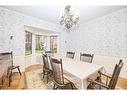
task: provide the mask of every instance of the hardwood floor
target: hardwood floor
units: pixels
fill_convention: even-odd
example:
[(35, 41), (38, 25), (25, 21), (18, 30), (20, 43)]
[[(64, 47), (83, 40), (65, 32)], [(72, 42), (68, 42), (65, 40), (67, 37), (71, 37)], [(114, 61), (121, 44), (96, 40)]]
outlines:
[(127, 79), (123, 78), (119, 78), (118, 81), (117, 85), (122, 88), (127, 89)]
[(10, 89), (15, 90), (18, 89), (16, 90), (22, 89), (26, 89), (25, 77), (25, 73), (23, 71), (21, 77), (20, 74), (16, 72), (15, 71), (11, 77), (11, 81), (10, 86), (5, 86), (1, 88), (3, 89), (12, 90)]
[[(127, 89), (127, 79), (119, 77), (117, 82), (117, 86), (123, 89)], [(102, 80), (105, 81), (106, 79), (106, 78), (102, 76)]]
[(19, 73), (13, 73), (12, 77), (11, 78), (11, 82), (10, 87), (5, 86), (5, 87), (2, 88), (5, 89), (11, 90), (9, 89), (16, 90), (23, 89), (27, 89), (26, 81), (25, 74), (25, 72), (27, 72), (35, 70), (40, 69), (43, 67), (41, 64), (38, 64), (30, 66), (24, 70), (26, 71), (24, 72), (23, 71), (21, 77)]
[[(19, 73), (14, 73), (11, 78), (11, 86), (6, 88), (3, 89), (16, 89), (14, 90), (18, 89), (17, 90), (21, 89), (25, 89), (28, 87), (26, 85), (25, 72), (33, 71), (34, 70), (41, 69), (42, 67), (42, 65), (41, 64), (38, 64), (30, 66), (24, 70), (26, 71), (24, 72), (22, 72), (22, 76), (19, 75)], [(127, 89), (127, 79), (121, 78), (119, 78), (118, 81), (117, 86), (118, 86), (124, 89)]]
[(33, 70), (42, 69), (43, 67), (43, 65), (41, 64), (35, 64), (37, 65), (32, 65), (26, 68), (25, 71), (26, 72), (32, 71)]

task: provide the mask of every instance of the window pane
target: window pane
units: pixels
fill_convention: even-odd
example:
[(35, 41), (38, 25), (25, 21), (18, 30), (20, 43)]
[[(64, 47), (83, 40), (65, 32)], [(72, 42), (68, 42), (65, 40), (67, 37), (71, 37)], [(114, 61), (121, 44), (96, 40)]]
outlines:
[(55, 53), (57, 53), (57, 36), (50, 36), (50, 50)]
[(36, 52), (38, 53), (42, 53), (46, 48), (46, 38), (48, 37), (40, 35), (36, 35)]
[(32, 54), (32, 33), (31, 33), (27, 31), (26, 32), (26, 37), (25, 42), (26, 40), (25, 45), (25, 55), (29, 55)]

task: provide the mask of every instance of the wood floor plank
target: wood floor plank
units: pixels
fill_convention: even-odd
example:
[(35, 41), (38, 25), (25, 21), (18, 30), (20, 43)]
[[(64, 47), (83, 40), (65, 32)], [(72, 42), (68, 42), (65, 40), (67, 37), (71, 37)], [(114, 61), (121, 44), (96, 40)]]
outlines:
[[(44, 66), (41, 64), (38, 64), (30, 66), (25, 69), (25, 72), (23, 72), (22, 71), (22, 76), (19, 75), (19, 73), (14, 73), (11, 78), (11, 86), (4, 89), (16, 89), (14, 90), (18, 89), (16, 90), (23, 89), (27, 89), (26, 81), (25, 74), (26, 71), (27, 72), (35, 70), (40, 69)], [(127, 79), (121, 78), (119, 77), (117, 85), (118, 86), (122, 88), (127, 89)]]

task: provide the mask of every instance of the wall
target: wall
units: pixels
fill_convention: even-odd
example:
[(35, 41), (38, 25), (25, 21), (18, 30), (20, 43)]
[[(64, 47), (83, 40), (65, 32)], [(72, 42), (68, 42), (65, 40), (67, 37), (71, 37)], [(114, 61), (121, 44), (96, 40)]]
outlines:
[[(29, 16), (13, 11), (0, 7), (0, 52), (5, 52), (12, 51), (13, 49), (14, 53), (14, 63), (20, 65), (21, 69), (24, 70), (24, 64), (25, 66), (24, 62), (26, 61), (24, 61), (25, 55), (24, 57), (25, 53), (25, 38), (24, 25), (26, 25), (40, 28), (56, 31), (60, 32), (58, 31), (60, 31), (57, 27), (57, 25), (41, 20), (33, 17)], [(13, 35), (13, 39), (11, 42), (10, 39), (10, 35)]]
[[(123, 9), (121, 10), (120, 10), (96, 19), (94, 19), (85, 23), (84, 23), (78, 27), (77, 28), (76, 30), (72, 30), (68, 31), (68, 35), (67, 48), (68, 51), (74, 51), (78, 54), (81, 52), (87, 53), (91, 53), (95, 54), (94, 58), (94, 62), (101, 65), (104, 65), (106, 69), (111, 74), (114, 67), (114, 64), (118, 63), (118, 62), (120, 58), (124, 59), (124, 66), (122, 70), (121, 75), (122, 77), (127, 78), (127, 57), (127, 9)], [(108, 60), (110, 61), (107, 61)]]
[(92, 20), (81, 25), (80, 26), (75, 32), (75, 30), (73, 31), (68, 32), (69, 39), (68, 44), (68, 50), (79, 51), (83, 52), (87, 52), (104, 55), (111, 56), (115, 56), (126, 57), (127, 55), (127, 20), (127, 9), (123, 9), (123, 10), (118, 11), (102, 17), (100, 17), (96, 19)]
[[(32, 60), (25, 60), (25, 46), (24, 41), (25, 43), (25, 38), (24, 25), (32, 26), (35, 27), (42, 28), (55, 31), (60, 32), (60, 52), (64, 53), (67, 51), (75, 51), (77, 55), (80, 52), (94, 53), (95, 54), (94, 58), (94, 62), (97, 64), (101, 64), (105, 66), (106, 68), (110, 67), (109, 74), (110, 72), (111, 74), (115, 63), (121, 58), (125, 58), (124, 63), (125, 61), (124, 69), (122, 69), (121, 76), (127, 78), (127, 73), (126, 75), (127, 69), (127, 60), (126, 62), (127, 51), (127, 9), (124, 9), (96, 19), (90, 21), (78, 26), (76, 30), (71, 29), (73, 30), (68, 31), (64, 30), (65, 29), (61, 30), (61, 27), (51, 23), (22, 14), (12, 11), (0, 7), (0, 52), (10, 51), (12, 47), (15, 54), (14, 59), (15, 64), (21, 65), (20, 66), (23, 71), (24, 69), (25, 61), (31, 62), (30, 61)], [(13, 42), (13, 46), (11, 46), (11, 43), (9, 39), (11, 34), (12, 35), (14, 36)], [(107, 66), (108, 63), (111, 58), (111, 64), (112, 62), (114, 63), (110, 66), (110, 65)]]

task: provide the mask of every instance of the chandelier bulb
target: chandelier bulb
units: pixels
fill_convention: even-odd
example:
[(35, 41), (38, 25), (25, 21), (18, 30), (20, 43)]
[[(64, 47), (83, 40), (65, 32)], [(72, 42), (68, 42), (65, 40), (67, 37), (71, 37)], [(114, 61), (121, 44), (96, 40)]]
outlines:
[(69, 29), (75, 24), (79, 21), (79, 16), (76, 14), (77, 13), (71, 10), (71, 6), (69, 5), (67, 5), (64, 10), (64, 13), (62, 13), (61, 20), (60, 19), (60, 24), (64, 26), (68, 29)]

